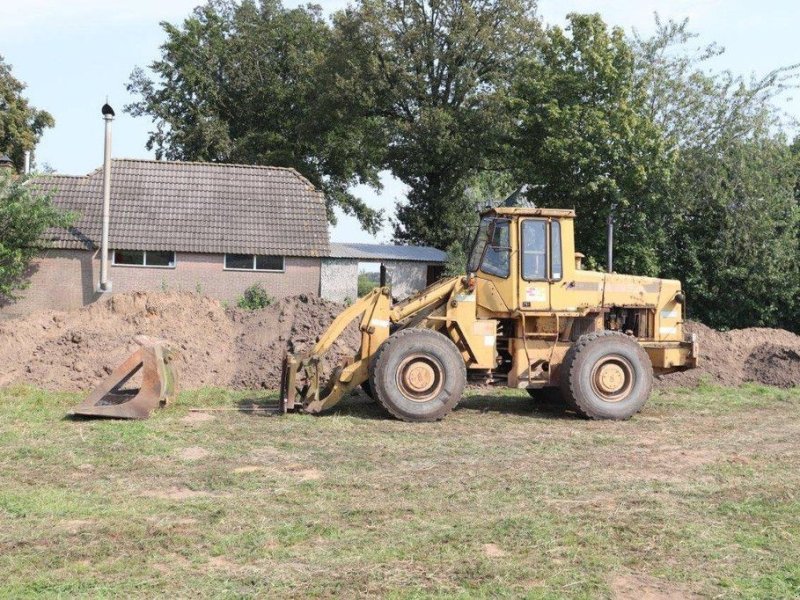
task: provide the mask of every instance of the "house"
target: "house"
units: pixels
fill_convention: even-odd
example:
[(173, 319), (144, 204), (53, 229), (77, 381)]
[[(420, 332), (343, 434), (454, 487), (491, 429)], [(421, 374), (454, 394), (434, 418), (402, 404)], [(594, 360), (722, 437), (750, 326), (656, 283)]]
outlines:
[[(111, 205), (109, 231), (109, 277), (112, 293), (148, 290), (195, 290), (225, 301), (235, 302), (250, 285), (258, 282), (275, 298), (306, 293), (342, 300), (342, 296), (326, 294), (336, 287), (328, 278), (352, 277), (352, 290), (356, 284), (358, 259), (351, 256), (348, 274), (322, 267), (332, 259), (324, 195), (293, 168), (125, 159), (111, 161)], [(50, 193), (56, 205), (75, 212), (78, 218), (70, 230), (49, 230), (44, 239), (45, 250), (32, 267), (30, 285), (19, 300), (1, 308), (4, 317), (39, 310), (72, 310), (99, 299), (100, 246), (102, 227), (102, 168), (83, 176), (39, 175), (28, 183), (35, 190)], [(425, 286), (417, 274), (409, 285), (400, 270), (394, 279), (406, 291)]]

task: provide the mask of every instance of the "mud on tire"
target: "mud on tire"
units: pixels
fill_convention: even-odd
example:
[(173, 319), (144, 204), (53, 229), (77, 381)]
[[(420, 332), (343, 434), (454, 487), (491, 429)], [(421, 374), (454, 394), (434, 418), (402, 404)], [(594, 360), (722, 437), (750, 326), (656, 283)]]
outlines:
[(623, 420), (629, 418), (640, 410), (650, 395), (653, 383), (652, 365), (646, 352), (635, 339), (617, 332), (603, 331), (581, 336), (567, 354), (562, 367), (561, 388), (564, 397), (581, 414), (589, 418)]
[(466, 368), (462, 356), (451, 340), (437, 332), (425, 329), (405, 329), (394, 334), (379, 347), (370, 374), (370, 386), (375, 397), (388, 412), (399, 419), (412, 422), (437, 421), (447, 415), (461, 399), (466, 383)]

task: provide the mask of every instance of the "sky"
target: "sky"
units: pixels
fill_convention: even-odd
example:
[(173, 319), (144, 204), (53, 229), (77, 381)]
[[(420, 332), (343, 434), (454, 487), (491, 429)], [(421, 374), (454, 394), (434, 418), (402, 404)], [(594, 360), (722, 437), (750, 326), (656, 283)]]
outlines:
[[(99, 110), (107, 97), (117, 114), (113, 127), (113, 156), (121, 158), (154, 158), (145, 146), (152, 125), (148, 118), (133, 118), (121, 109), (134, 99), (124, 89), (134, 66), (146, 66), (159, 56), (159, 45), (166, 39), (159, 22), (179, 23), (200, 2), (193, 0), (0, 0), (0, 53), (13, 68), (14, 75), (28, 86), (25, 93), (33, 105), (54, 114), (56, 126), (46, 132), (35, 154), (38, 165), (47, 164), (60, 173), (81, 175), (101, 166), (103, 150), (103, 123)], [(716, 42), (727, 50), (712, 66), (746, 76), (762, 76), (777, 67), (800, 63), (800, 45), (797, 41), (797, 26), (800, 21), (800, 1), (788, 0), (539, 0), (539, 13), (547, 24), (562, 25), (569, 12), (598, 12), (611, 24), (649, 34), (654, 30), (654, 14), (678, 20), (689, 17), (691, 30), (699, 34), (698, 46)], [(404, 198), (405, 186), (387, 174), (383, 176), (384, 189), (379, 193), (362, 185), (353, 191), (370, 205), (392, 215), (396, 204)], [(332, 242), (391, 242), (391, 227), (388, 223), (375, 237), (361, 230), (354, 218), (339, 214), (339, 224), (331, 229)], [(800, 120), (800, 99), (783, 97), (783, 109)], [(317, 0), (328, 14), (345, 6), (348, 0)], [(300, 4), (294, 0), (284, 0), (287, 6)]]

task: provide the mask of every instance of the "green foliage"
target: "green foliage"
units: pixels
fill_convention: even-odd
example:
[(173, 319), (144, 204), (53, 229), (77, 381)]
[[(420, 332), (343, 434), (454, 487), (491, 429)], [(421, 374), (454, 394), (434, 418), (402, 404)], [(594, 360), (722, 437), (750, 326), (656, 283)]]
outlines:
[(256, 310), (266, 308), (275, 302), (275, 298), (269, 295), (263, 286), (259, 283), (255, 283), (247, 288), (237, 301), (237, 307), (248, 310)]
[(41, 249), (41, 236), (49, 227), (67, 227), (74, 221), (74, 216), (59, 209), (52, 204), (50, 196), (39, 193), (19, 180), (0, 173), (0, 301), (12, 300), (18, 297), (17, 292), (27, 287), (33, 259)]
[(12, 159), (17, 171), (22, 171), (24, 164), (24, 151), (33, 151), (39, 140), (44, 130), (54, 125), (54, 119), (48, 112), (31, 107), (22, 94), (26, 86), (12, 75), (11, 68), (0, 54), (0, 154), (6, 154)]
[(457, 276), (466, 274), (467, 254), (463, 244), (455, 240), (447, 249), (447, 261), (444, 268), (443, 275), (447, 277)]
[(376, 273), (368, 273), (363, 271), (358, 273), (357, 288), (357, 294), (359, 298), (364, 296), (378, 286), (380, 282), (375, 278)]
[(356, 98), (337, 89), (335, 62), (343, 58), (331, 51), (332, 34), (318, 7), (284, 8), (278, 0), (247, 1), (240, 3), (213, 0), (195, 10), (179, 27), (162, 23), (168, 39), (161, 47), (161, 58), (149, 66), (156, 76), (153, 80), (141, 69), (134, 70), (127, 89), (139, 98), (125, 109), (135, 116), (149, 116), (156, 123), (146, 146), (162, 158), (294, 167), (327, 195), (329, 220), (335, 223), (334, 206), (356, 216), (365, 229), (375, 232), (383, 217), (347, 191), (355, 183), (378, 185), (379, 158), (374, 157), (386, 144), (377, 134), (373, 117), (364, 117)]
[(512, 124), (504, 99), (514, 64), (531, 49), (539, 29), (532, 0), (445, 0), (439, 3), (428, 0), (361, 0), (356, 6), (335, 17), (335, 31), (342, 55), (349, 57), (352, 67), (341, 75), (373, 100), (375, 113), (381, 116), (389, 143), (384, 165), (410, 188), (406, 202), (398, 206), (394, 235), (398, 241), (445, 248), (461, 237), (463, 229), (473, 220), (474, 207), (465, 195), (468, 178), (479, 170), (496, 168), (504, 150), (503, 142)]
[(514, 88), (513, 106), (520, 116), (520, 126), (514, 139), (515, 170), (521, 180), (532, 184), (527, 197), (538, 205), (577, 209), (576, 247), (590, 258), (604, 262), (606, 245), (605, 224), (608, 214), (613, 211), (617, 225), (615, 270), (654, 275), (660, 270), (655, 249), (663, 240), (659, 230), (664, 218), (659, 186), (669, 177), (673, 156), (666, 148), (662, 131), (644, 113), (645, 96), (636, 87), (634, 54), (620, 28), (609, 29), (598, 15), (570, 14), (566, 31), (554, 26), (545, 32), (535, 54), (521, 64)]
[(690, 315), (716, 327), (779, 326), (800, 331), (800, 269), (800, 212), (795, 194), (798, 177), (798, 161), (781, 133), (781, 117), (772, 100), (795, 78), (796, 69), (778, 69), (760, 80), (747, 82), (728, 73), (714, 73), (704, 68), (704, 61), (721, 53), (714, 45), (697, 52), (686, 49), (693, 36), (687, 32), (686, 23), (659, 23), (656, 35), (648, 40), (635, 39), (638, 85), (647, 96), (648, 116), (659, 125), (675, 154), (674, 174), (662, 191), (667, 212), (658, 246), (660, 274), (681, 279), (688, 291)]

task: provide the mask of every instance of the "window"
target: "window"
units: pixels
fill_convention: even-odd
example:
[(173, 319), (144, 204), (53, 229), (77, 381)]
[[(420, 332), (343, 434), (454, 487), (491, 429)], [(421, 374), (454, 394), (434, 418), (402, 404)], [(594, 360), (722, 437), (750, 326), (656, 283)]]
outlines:
[(284, 256), (268, 255), (232, 254), (225, 254), (224, 267), (227, 270), (243, 270), (272, 271), (283, 272), (285, 269)]
[(551, 278), (554, 280), (560, 280), (562, 277), (562, 254), (561, 241), (560, 222), (555, 220), (551, 222), (551, 242), (550, 246), (551, 254)]
[(473, 242), (473, 245), (468, 264), (468, 272), (474, 272), (480, 268), (480, 263), (487, 240), (488, 232), (492, 219), (487, 217), (481, 220), (479, 227)]
[(481, 264), (481, 270), (485, 273), (502, 277), (508, 277), (510, 265), (510, 237), (509, 239), (510, 226), (509, 221), (498, 219), (494, 221), (494, 225), (490, 230), (490, 236), (489, 245), (485, 251), (484, 258)]
[(529, 220), (522, 221), (522, 277), (526, 280), (538, 280), (547, 279), (546, 248), (546, 229), (547, 221), (541, 220)]
[(176, 264), (175, 253), (171, 251), (149, 251), (127, 250), (114, 250), (112, 263), (117, 266), (140, 266), (170, 268), (174, 268)]
[(547, 221), (530, 219), (522, 221), (522, 277), (526, 280), (559, 280), (563, 277), (560, 222), (556, 220), (550, 221), (550, 251), (551, 261), (549, 279), (547, 268)]

